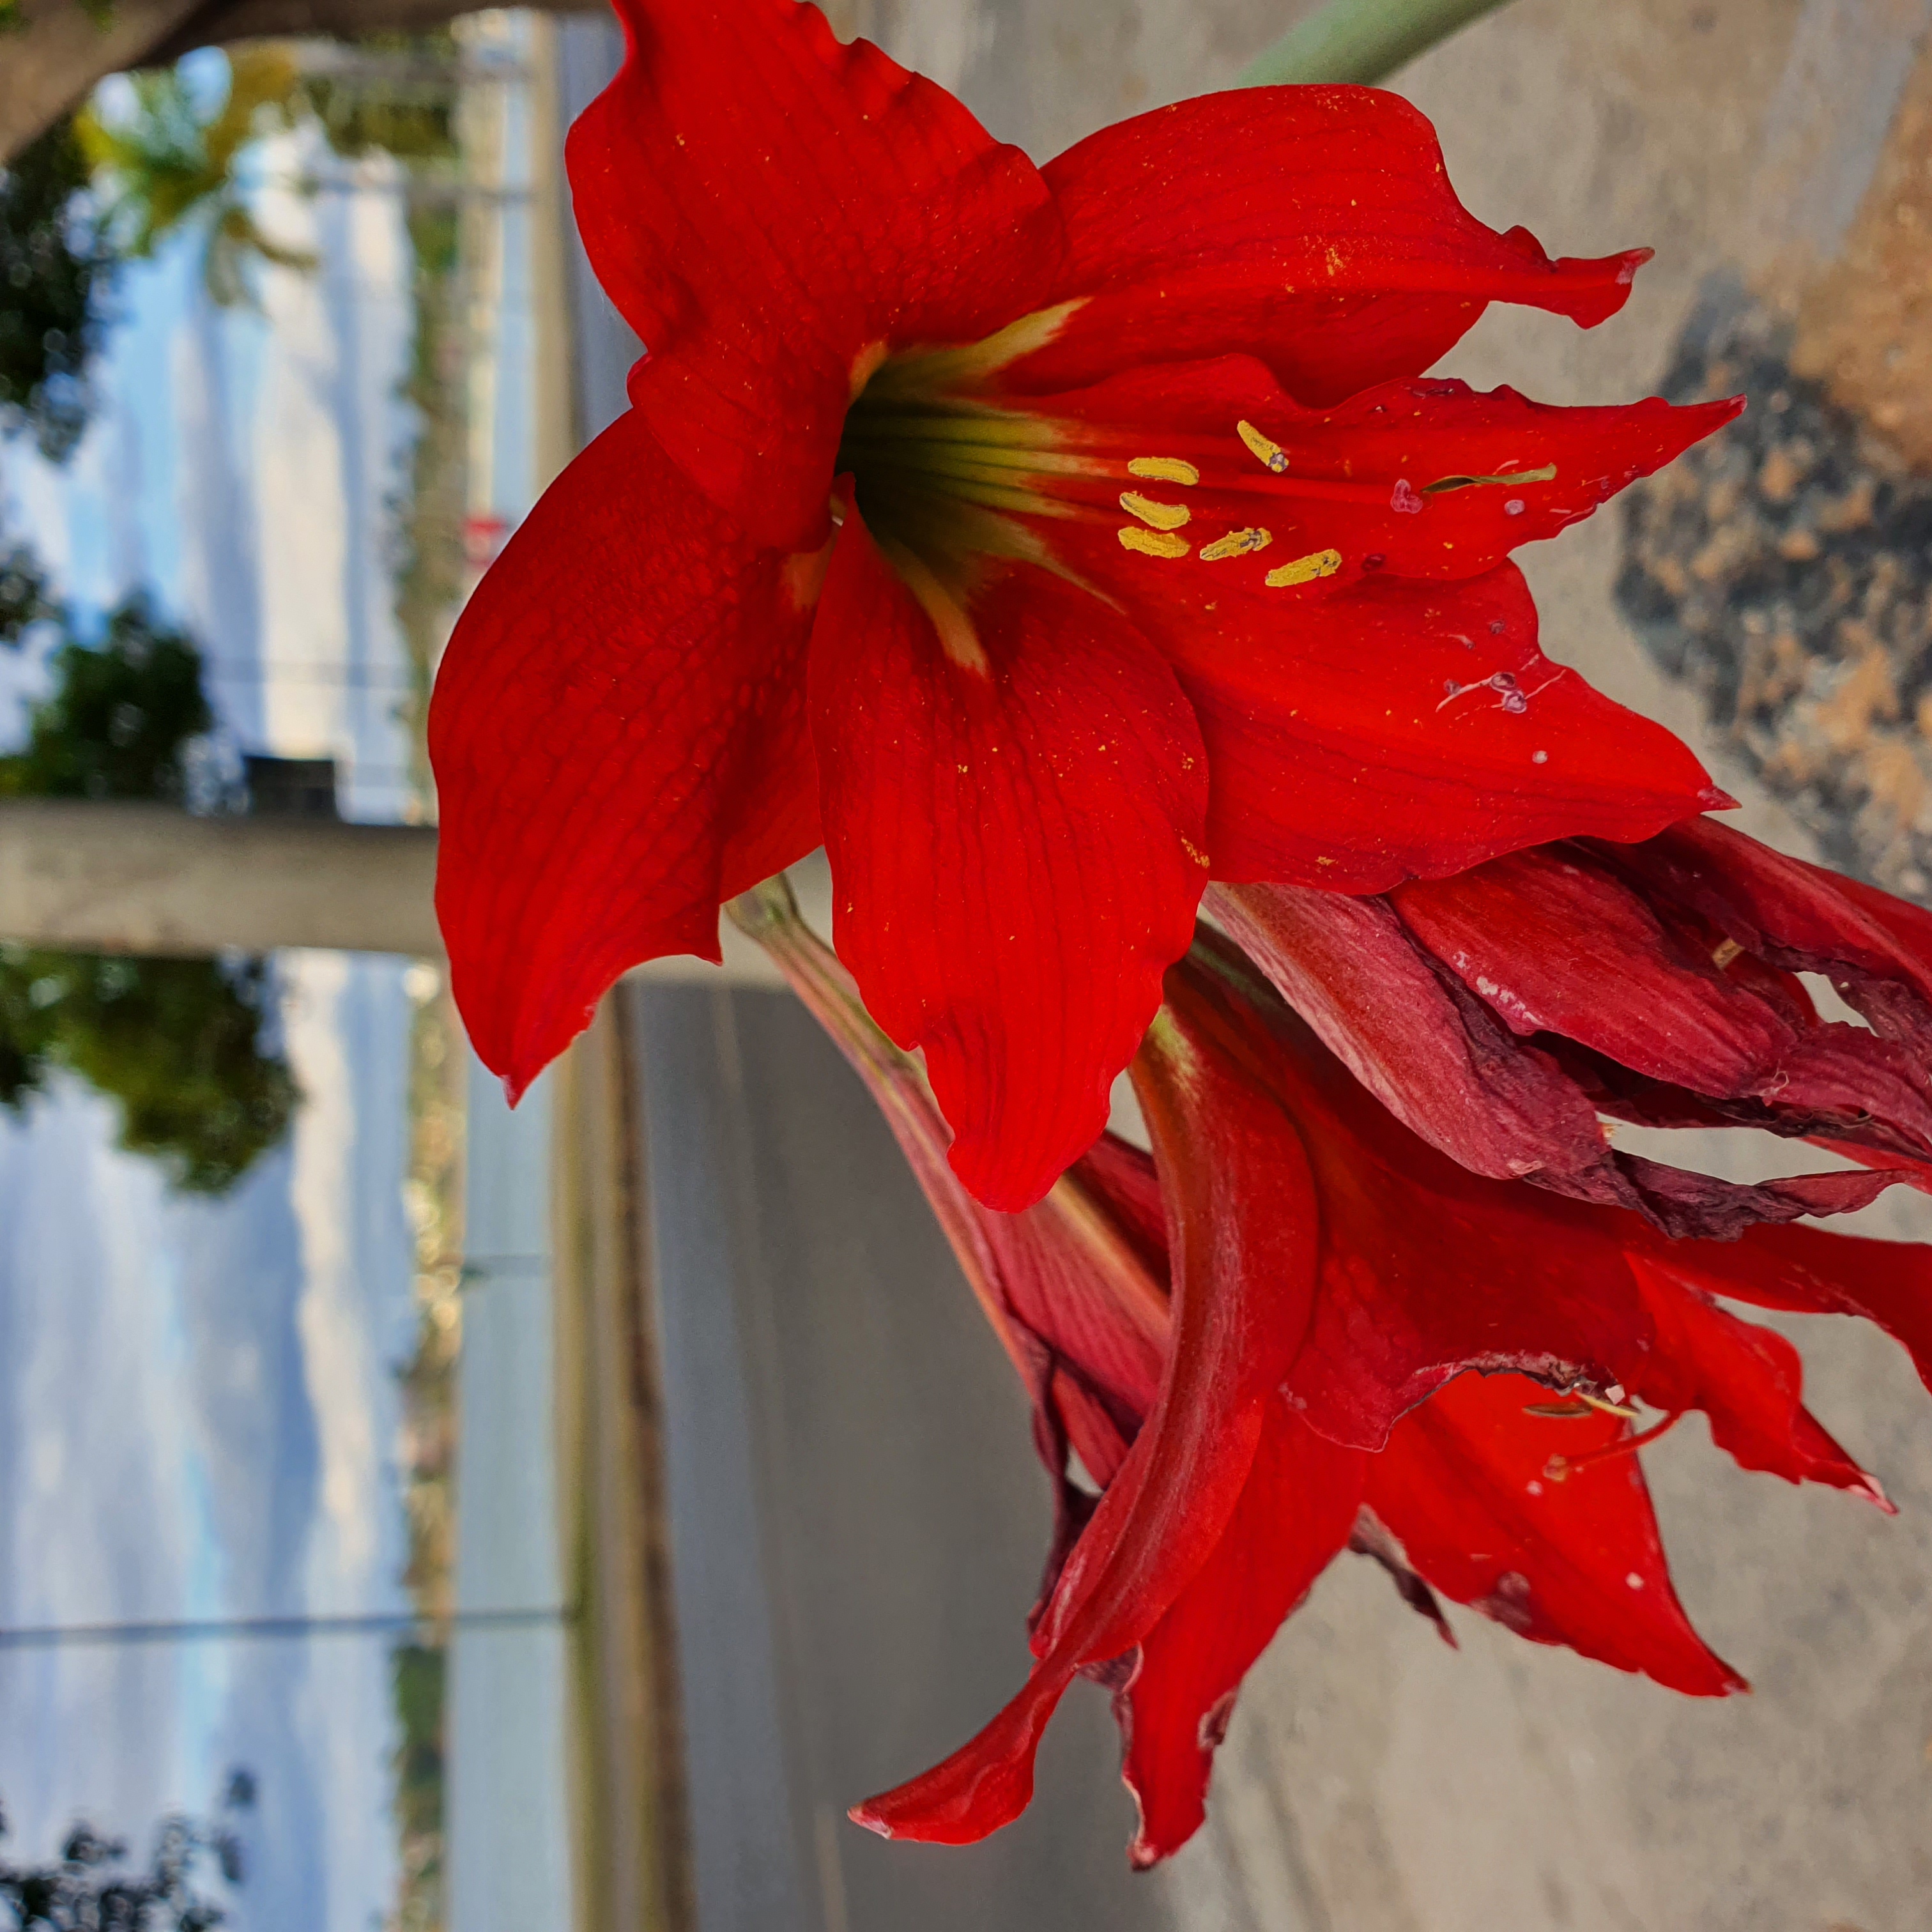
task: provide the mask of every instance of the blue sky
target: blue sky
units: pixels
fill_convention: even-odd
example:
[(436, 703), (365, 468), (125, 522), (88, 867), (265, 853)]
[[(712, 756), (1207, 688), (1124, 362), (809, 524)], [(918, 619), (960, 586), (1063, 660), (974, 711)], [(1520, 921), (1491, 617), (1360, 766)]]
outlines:
[[(407, 1006), (398, 962), (310, 953), (279, 961), (289, 1052), (306, 1097), (293, 1136), (222, 1204), (172, 1198), (151, 1165), (115, 1150), (113, 1109), (71, 1082), (0, 1130), (0, 1617), (8, 1624), (386, 1609), (401, 1604), (394, 1368), (410, 1345), (410, 1239), (402, 1203)], [(260, 310), (217, 310), (202, 290), (200, 238), (185, 236), (123, 276), (95, 422), (68, 466), (56, 470), (18, 442), (0, 449), (4, 527), (30, 537), (68, 598), (93, 614), (143, 586), (202, 643), (220, 716), (240, 748), (338, 756), (353, 814), (394, 817), (407, 746), (389, 713), (404, 675), (387, 569), (387, 510), (411, 424), (395, 393), (408, 347), (407, 254), (397, 199), (374, 177), (355, 193), (262, 197), (271, 232), (318, 250), (319, 272), (267, 272)], [(254, 1871), (232, 1922), (257, 1932), (363, 1932), (394, 1893), (386, 1759), (392, 1745), (386, 1646), (340, 1640), (0, 1655), (0, 1786), (22, 1851), (45, 1852), (76, 1813), (137, 1838), (171, 1804), (206, 1810), (229, 1764), (245, 1761), (261, 1780)], [(34, 652), (0, 658), (0, 742), (13, 738), (44, 674)], [(270, 164), (303, 163), (287, 142)]]

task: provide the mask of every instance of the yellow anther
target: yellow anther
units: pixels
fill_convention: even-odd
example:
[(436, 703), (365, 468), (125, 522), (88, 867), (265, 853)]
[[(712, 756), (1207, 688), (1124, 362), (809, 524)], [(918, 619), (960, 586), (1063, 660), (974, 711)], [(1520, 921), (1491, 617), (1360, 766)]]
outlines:
[(1738, 943), (1727, 938), (1723, 940), (1713, 950), (1712, 956), (1713, 964), (1720, 971), (1725, 970), (1744, 950)]
[(1121, 545), (1128, 550), (1151, 556), (1172, 559), (1188, 556), (1192, 547), (1187, 541), (1177, 535), (1147, 530), (1132, 524), (1119, 529), (1118, 534)]
[(1283, 587), (1301, 584), (1331, 575), (1340, 568), (1342, 560), (1339, 552), (1331, 548), (1314, 553), (1293, 560), (1268, 573), (1264, 580), (1269, 587)]
[(1475, 487), (1521, 485), (1553, 480), (1558, 472), (1553, 462), (1538, 468), (1494, 475), (1457, 475), (1440, 478), (1424, 486), (1421, 494), (1426, 496)]
[(1246, 527), (1229, 531), (1222, 537), (1203, 547), (1198, 554), (1201, 560), (1213, 561), (1256, 553), (1268, 547), (1273, 540), (1271, 532), (1262, 527)]
[(1270, 470), (1277, 474), (1285, 472), (1290, 465), (1287, 452), (1244, 418), (1236, 424), (1238, 435), (1250, 452)]
[(1192, 487), (1199, 482), (1199, 472), (1195, 466), (1182, 459), (1158, 457), (1142, 457), (1130, 460), (1126, 465), (1127, 472), (1133, 476)]
[(1156, 530), (1173, 530), (1182, 527), (1191, 520), (1192, 511), (1185, 506), (1163, 503), (1130, 491), (1123, 494), (1118, 500), (1122, 508)]

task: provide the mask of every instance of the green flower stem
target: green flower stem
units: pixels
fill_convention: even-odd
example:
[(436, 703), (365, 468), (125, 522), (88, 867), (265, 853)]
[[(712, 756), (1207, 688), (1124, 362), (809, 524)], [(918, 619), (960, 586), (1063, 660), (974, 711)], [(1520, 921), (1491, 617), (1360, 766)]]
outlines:
[(1242, 87), (1287, 83), (1336, 82), (1371, 84), (1380, 82), (1435, 45), (1504, 3), (1504, 0), (1330, 0), (1330, 3), (1300, 22), (1242, 69), (1233, 84)]

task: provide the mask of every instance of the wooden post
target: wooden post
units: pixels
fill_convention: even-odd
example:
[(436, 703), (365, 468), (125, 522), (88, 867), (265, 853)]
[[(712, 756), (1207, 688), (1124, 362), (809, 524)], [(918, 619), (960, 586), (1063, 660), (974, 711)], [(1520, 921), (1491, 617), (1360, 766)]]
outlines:
[(182, 956), (299, 946), (436, 956), (443, 951), (432, 906), (437, 835), (432, 828), (347, 824), (326, 819), (198, 817), (164, 806), (136, 802), (32, 800), (0, 801), (0, 942), (76, 950)]

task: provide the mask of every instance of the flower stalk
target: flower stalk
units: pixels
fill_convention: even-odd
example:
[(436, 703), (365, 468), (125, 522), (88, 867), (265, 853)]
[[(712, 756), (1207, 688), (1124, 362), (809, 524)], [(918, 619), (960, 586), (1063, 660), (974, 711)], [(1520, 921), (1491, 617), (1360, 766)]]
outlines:
[(1233, 85), (1240, 87), (1318, 82), (1377, 84), (1432, 47), (1504, 3), (1503, 0), (1332, 0), (1330, 4), (1302, 20), (1241, 69)]
[[(952, 1135), (937, 1106), (920, 1061), (896, 1046), (868, 1013), (853, 976), (803, 917), (788, 878), (780, 873), (727, 903), (726, 912), (737, 927), (764, 949), (797, 996), (865, 1082), (914, 1170), (991, 1326), (1029, 1387), (1039, 1378), (1038, 1348), (1024, 1318), (1003, 1298), (998, 1285), (1006, 1271), (998, 1250), (1024, 1216), (988, 1216), (964, 1190), (946, 1162)], [(1077, 1169), (1059, 1179), (1033, 1213), (1051, 1232), (1038, 1235), (1076, 1257), (1144, 1347), (1157, 1351), (1166, 1345), (1169, 1318), (1166, 1297), (1112, 1225)]]

